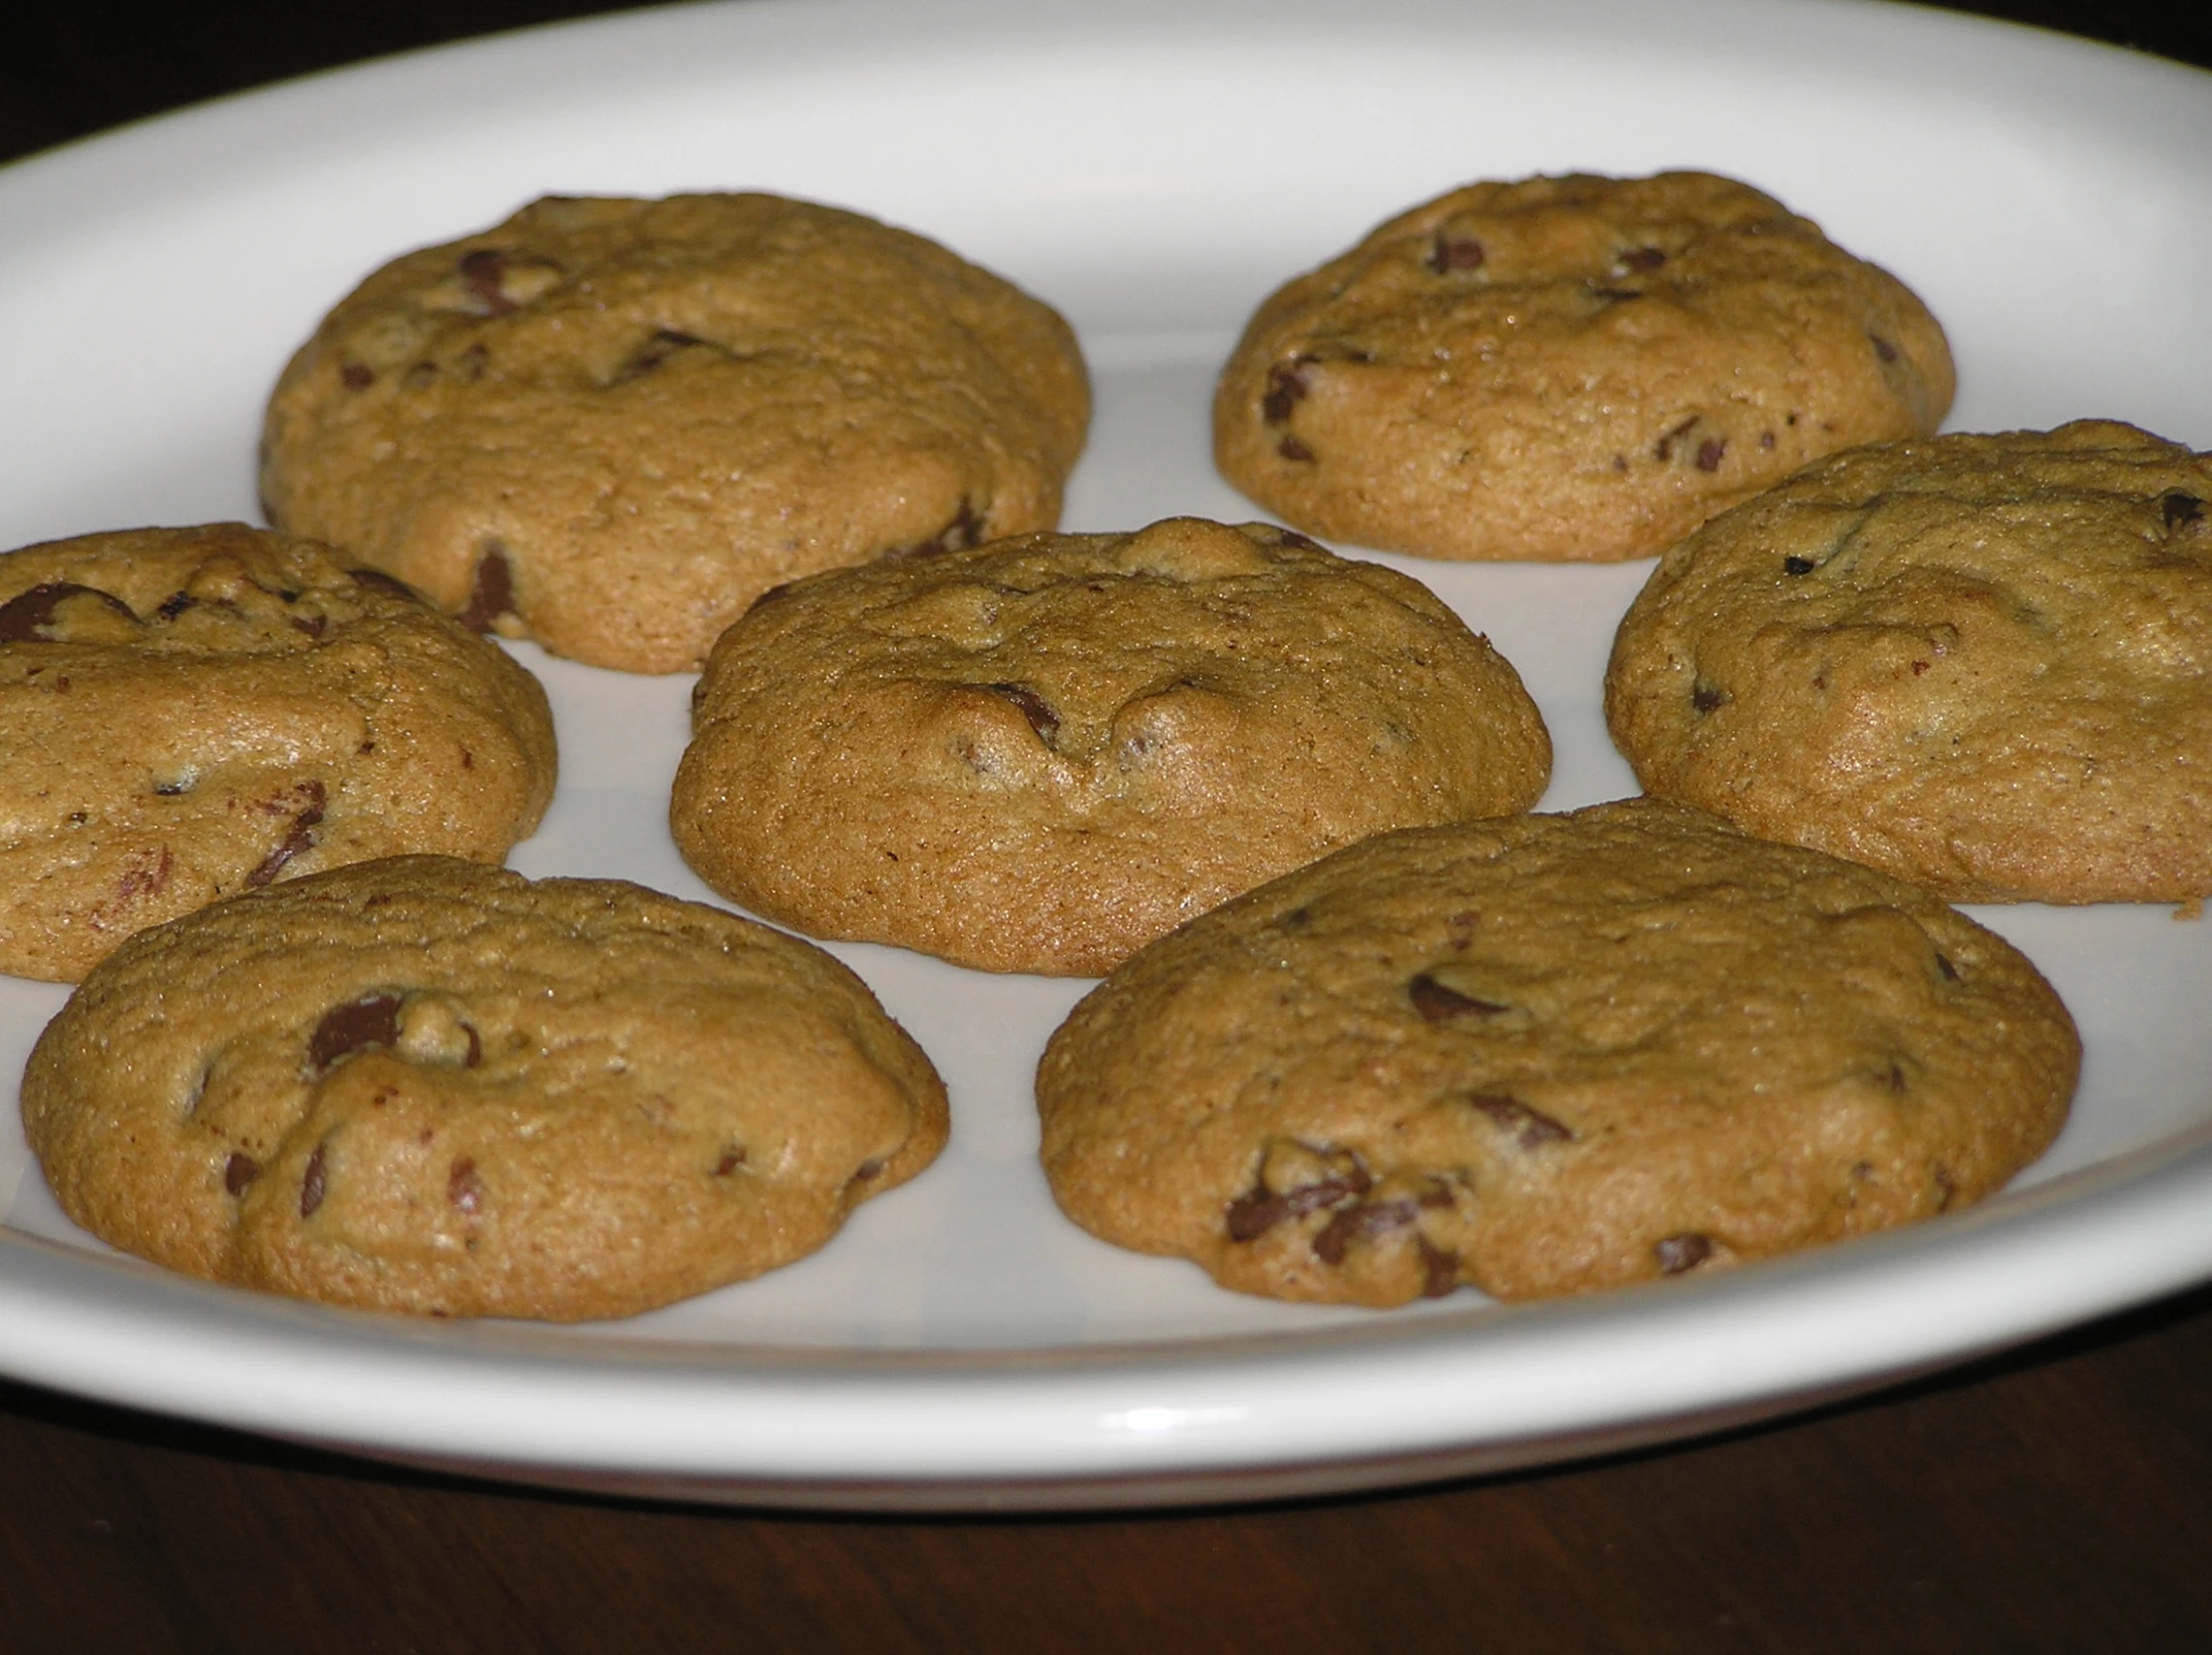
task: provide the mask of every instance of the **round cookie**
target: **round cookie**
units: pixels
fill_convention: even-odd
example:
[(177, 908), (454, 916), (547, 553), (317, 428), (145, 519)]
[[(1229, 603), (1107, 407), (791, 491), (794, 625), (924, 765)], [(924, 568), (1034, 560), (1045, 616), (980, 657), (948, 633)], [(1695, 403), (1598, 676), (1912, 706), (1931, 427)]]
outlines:
[(907, 1179), (933, 1159), (947, 1137), (946, 1095), (926, 1058), (851, 973), (814, 947), (729, 914), (613, 880), (541, 881), (451, 858), (404, 857), (357, 865), (226, 901), (132, 940), (91, 974), (35, 1046), (21, 1093), (25, 1132), (69, 1216), (115, 1245), (189, 1274), (330, 1302), (395, 1311), (572, 1320), (627, 1315), (763, 1272), (820, 1247), (857, 1202)]
[(100, 532), (0, 556), (0, 972), (73, 981), (130, 934), (234, 892), (347, 862), (410, 851), (439, 851), (495, 863), (535, 828), (555, 785), (554, 735), (544, 691), (524, 669), (382, 574), (348, 570), (329, 548), (239, 524)]
[(1609, 725), (1647, 790), (1700, 805), (1760, 835), (1813, 846), (1893, 871), (1955, 900), (2186, 901), (2212, 892), (2212, 459), (2113, 422), (2077, 422), (2056, 430), (1879, 445), (1831, 458), (1718, 519), (1668, 553), (1620, 626), (1606, 683)]
[(1049, 1045), (1037, 1077), (1045, 1168), (1063, 1210), (1086, 1229), (1120, 1246), (1195, 1259), (1226, 1287), (1287, 1298), (1390, 1305), (1471, 1284), (1505, 1300), (1571, 1293), (1740, 1262), (1926, 1217), (1990, 1193), (2041, 1153), (2061, 1126), (2078, 1069), (2079, 1041), (2059, 999), (2015, 949), (1930, 896), (1858, 864), (1751, 838), (1681, 805), (1642, 800), (1578, 812), (1397, 832), (1352, 847), (1230, 903), (1138, 954), (1080, 1004)]
[(1221, 375), (1213, 404), (1216, 462), (1227, 480), (1286, 520), (1315, 533), (1427, 557), (1614, 560), (1657, 553), (1712, 514), (1822, 455), (1855, 443), (1934, 432), (1953, 398), (1954, 370), (1941, 328), (1901, 282), (1832, 245), (1813, 224), (1746, 184), (1701, 172), (1671, 172), (1637, 179), (1576, 175), (1466, 185), (1385, 223), (1349, 252), (1290, 282), (1262, 303)]
[(932, 242), (849, 212), (764, 194), (697, 194), (658, 199), (544, 197), (489, 230), (403, 256), (374, 273), (332, 311), (282, 374), (267, 411), (260, 481), (271, 522), (328, 540), (419, 587), (450, 613), (588, 663), (650, 673), (691, 669), (759, 591), (797, 576), (874, 557), (1052, 526), (1088, 425), (1088, 379), (1071, 330), (1053, 310)]
[(1129, 534), (1044, 535), (822, 576), (771, 595), (720, 639), (694, 697), (694, 737), (676, 776), (671, 821), (683, 855), (714, 888), (768, 917), (819, 935), (894, 942), (987, 970), (1093, 974), (1222, 899), (1376, 830), (1524, 810), (1543, 792), (1550, 765), (1549, 737), (1513, 669), (1422, 585), (1392, 570), (1339, 558), (1292, 531), (1177, 517)]

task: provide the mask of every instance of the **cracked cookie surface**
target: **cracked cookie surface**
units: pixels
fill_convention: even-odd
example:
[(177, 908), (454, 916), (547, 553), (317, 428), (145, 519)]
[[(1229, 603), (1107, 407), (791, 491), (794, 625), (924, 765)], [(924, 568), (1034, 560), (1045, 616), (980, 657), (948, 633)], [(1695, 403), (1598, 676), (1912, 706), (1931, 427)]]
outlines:
[(1699, 804), (1761, 835), (1813, 846), (1885, 868), (1957, 900), (2186, 901), (2212, 893), (2212, 459), (2116, 422), (2080, 421), (2058, 429), (1882, 445), (1831, 458), (1716, 520), (1669, 553), (1622, 622), (1606, 682), (1610, 728), (1647, 790)]
[(554, 734), (544, 692), (524, 669), (385, 576), (352, 570), (330, 548), (238, 524), (100, 532), (0, 556), (0, 971), (73, 981), (129, 935), (228, 894), (348, 862), (411, 851), (439, 851), (496, 863), (537, 826), (555, 784)]
[(1815, 225), (1745, 184), (1702, 172), (1632, 178), (1571, 175), (1466, 185), (1390, 220), (1345, 254), (1279, 288), (1256, 312), (1218, 382), (1214, 406), (1215, 459), (1224, 477), (1260, 503), (1306, 531), (1408, 553), (1450, 558), (1613, 560), (1658, 553), (1701, 521), (1820, 456), (1857, 443), (1934, 432), (1951, 401), (1955, 376), (1944, 334), (1919, 300), (1895, 278), (1830, 243)]
[(285, 370), (267, 409), (261, 491), (272, 523), (329, 540), (429, 593), (446, 611), (595, 665), (656, 673), (696, 668), (721, 629), (770, 585), (894, 551), (1051, 527), (1089, 421), (1088, 381), (1072, 332), (1052, 309), (929, 240), (849, 212), (765, 194), (699, 194), (657, 199), (545, 197), (483, 232), (405, 255), (375, 272), (333, 310)]
[(944, 1091), (927, 1059), (851, 973), (814, 947), (722, 911), (616, 881), (525, 878), (452, 858), (404, 857), (353, 866), (227, 901), (133, 940), (91, 974), (36, 1045), (22, 1088), (25, 1131), (70, 1217), (116, 1245), (185, 1273), (329, 1302), (418, 1313), (573, 1320), (631, 1314), (768, 1270), (822, 1246), (856, 1203), (908, 1179), (934, 1158), (948, 1132)]
[(984, 969), (1090, 975), (1222, 899), (1372, 831), (1522, 810), (1539, 798), (1550, 770), (1549, 736), (1512, 667), (1418, 581), (1377, 565), (1342, 560), (1292, 531), (1178, 517), (1130, 534), (1042, 535), (820, 577), (769, 596), (720, 641), (694, 696), (694, 736), (677, 775), (670, 819), (682, 853), (711, 885), (751, 909), (815, 934), (899, 943)]
[(1682, 805), (1642, 799), (1578, 812), (1397, 832), (1359, 844), (1233, 901), (1135, 956), (1080, 1004), (1048, 1046), (1037, 1079), (1045, 1167), (1062, 1210), (1089, 1231), (1127, 1248), (1194, 1259), (1226, 1287), (1287, 1298), (1390, 1305), (1471, 1284), (1506, 1300), (1572, 1293), (1737, 1263), (1923, 1218), (1989, 1194), (2040, 1154), (2061, 1126), (2079, 1066), (2079, 1041), (2059, 999), (2017, 950), (1929, 895), (1854, 863), (1749, 837)]

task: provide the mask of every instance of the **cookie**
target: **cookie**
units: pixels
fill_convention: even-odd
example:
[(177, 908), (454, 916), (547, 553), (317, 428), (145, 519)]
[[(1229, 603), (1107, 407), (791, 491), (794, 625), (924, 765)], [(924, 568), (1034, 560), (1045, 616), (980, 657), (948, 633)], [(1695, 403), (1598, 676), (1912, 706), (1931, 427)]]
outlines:
[(929, 1062), (851, 973), (814, 947), (721, 911), (616, 881), (521, 877), (449, 857), (405, 857), (360, 864), (229, 900), (133, 939), (90, 975), (35, 1046), (21, 1092), (24, 1126), (50, 1184), (71, 1218), (117, 1246), (189, 1274), (328, 1302), (404, 1312), (573, 1320), (627, 1315), (767, 1271), (822, 1246), (857, 1202), (913, 1176), (946, 1141), (946, 1096)]
[(1751, 831), (1878, 865), (1955, 900), (2187, 901), (2212, 892), (2212, 456), (2100, 420), (2040, 432), (1948, 437), (1865, 448), (1819, 464), (1709, 524), (1666, 556), (1620, 626), (1607, 679), (1607, 714), (1616, 740), (1648, 791), (1700, 804)]
[(329, 548), (238, 524), (101, 532), (0, 556), (0, 972), (73, 981), (130, 934), (231, 893), (353, 861), (410, 851), (438, 851), (496, 863), (537, 826), (555, 784), (555, 740), (543, 689), (495, 645), (470, 633), (383, 574), (350, 570)]
[(765, 194), (698, 194), (659, 199), (544, 197), (489, 230), (405, 255), (374, 273), (334, 309), (284, 371), (267, 410), (260, 483), (271, 523), (332, 541), (423, 590), (449, 612), (587, 663), (649, 673), (690, 669), (760, 591), (797, 576), (882, 555), (1052, 526), (1089, 421), (1087, 376), (1071, 330), (1053, 310), (932, 242), (852, 213)]
[(1656, 554), (1711, 515), (1823, 455), (1856, 443), (1932, 433), (1951, 403), (1955, 373), (1941, 328), (1899, 281), (1831, 244), (1816, 226), (1752, 187), (1703, 172), (1671, 172), (1637, 179), (1576, 175), (1469, 184), (1388, 221), (1350, 251), (1279, 289), (1260, 306), (1221, 375), (1213, 404), (1216, 464), (1230, 482), (1282, 518), (1313, 533), (1430, 557), (1599, 561)]
[(1566, 1294), (1721, 1267), (1921, 1219), (1985, 1196), (2043, 1152), (2061, 1126), (2078, 1068), (2079, 1043), (2065, 1009), (2026, 958), (1929, 894), (1857, 864), (1748, 837), (1690, 808), (1645, 799), (1577, 812), (1396, 832), (1350, 848), (1225, 905), (1137, 955), (1082, 1002), (1051, 1041), (1037, 1076), (1045, 1167), (1063, 1210), (1086, 1229), (1120, 1246), (1195, 1259), (1225, 1286), (1278, 1297), (1391, 1305), (1470, 1284), (1504, 1300)]
[(1344, 560), (1291, 531), (1178, 517), (1129, 534), (1043, 535), (818, 577), (771, 595), (720, 640), (694, 696), (694, 737), (677, 774), (670, 819), (683, 855), (714, 888), (763, 915), (817, 935), (895, 942), (988, 970), (1094, 975), (1192, 915), (1337, 846), (1388, 828), (1512, 812), (1533, 803), (1545, 787), (1551, 754), (1543, 723), (1512, 668), (1419, 582), (1379, 566)]

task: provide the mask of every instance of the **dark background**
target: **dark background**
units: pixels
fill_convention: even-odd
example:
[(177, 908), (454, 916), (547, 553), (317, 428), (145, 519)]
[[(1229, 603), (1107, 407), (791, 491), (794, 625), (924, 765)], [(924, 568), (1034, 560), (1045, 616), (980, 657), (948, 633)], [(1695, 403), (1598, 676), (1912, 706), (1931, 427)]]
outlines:
[[(0, 1384), (0, 1655), (47, 1651), (967, 1650), (1477, 1651), (2212, 1651), (2212, 1288), (1853, 1406), (1694, 1445), (1484, 1482), (1252, 1509), (1047, 1519), (864, 1519), (709, 1510), (560, 1496), (404, 1473)], [(0, 24), (0, 160), (194, 101), (382, 53), (613, 8), (561, 0), (353, 0), (149, 8), (85, 0)], [(1963, 7), (2212, 65), (2212, 7), (2014, 0)]]

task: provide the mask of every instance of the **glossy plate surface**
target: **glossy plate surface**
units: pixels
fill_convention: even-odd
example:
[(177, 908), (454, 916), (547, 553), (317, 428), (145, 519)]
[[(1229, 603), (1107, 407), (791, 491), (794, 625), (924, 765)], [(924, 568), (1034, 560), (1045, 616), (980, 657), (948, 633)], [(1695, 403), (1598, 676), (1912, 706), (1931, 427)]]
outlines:
[[(249, 517), (259, 406), (287, 354), (336, 296), (395, 251), (487, 224), (536, 193), (760, 186), (848, 205), (929, 233), (1059, 305), (1079, 327), (1097, 377), (1099, 421), (1068, 505), (1068, 527), (1126, 528), (1172, 512), (1256, 516), (1209, 469), (1205, 419), (1211, 375), (1258, 298), (1403, 206), (1472, 176), (1702, 166), (1755, 181), (1914, 285), (1949, 328), (1963, 373), (1953, 429), (1999, 429), (2104, 414), (2211, 447), (2212, 77), (2029, 32), (1853, 0), (1409, 0), (1080, 4), (748, 0), (568, 26), (390, 62), (172, 117), (0, 171), (0, 413), (8, 432), (0, 545), (134, 523)], [(795, 1268), (628, 1323), (572, 1330), (384, 1320), (206, 1287), (113, 1255), (60, 1218), (9, 1118), (0, 1136), (0, 1372), (98, 1398), (380, 1455), (524, 1479), (701, 1498), (887, 1507), (1056, 1505), (1243, 1497), (1398, 1482), (1555, 1459), (1749, 1419), (1960, 1359), (2212, 1275), (2212, 928), (2157, 908), (1977, 910), (2042, 964), (2082, 1024), (2088, 1057), (2075, 1117), (2054, 1152), (2003, 1198), (1916, 1229), (1712, 1278), (1506, 1312), (1470, 1293), (1391, 1315), (1279, 1305), (1218, 1292), (1190, 1265), (1116, 1253), (1058, 1217), (1036, 1165), (1030, 1070), (1083, 983), (985, 978), (887, 948), (839, 948), (941, 1065), (955, 1100), (955, 1144), (938, 1165)], [(513, 858), (523, 871), (622, 875), (705, 900), (667, 840), (664, 793), (683, 740), (688, 679), (626, 679), (522, 651), (555, 699), (564, 779), (546, 828)], [(1401, 564), (1446, 595), (1520, 667), (1559, 744), (1553, 810), (1632, 791), (1599, 719), (1599, 676), (1614, 623), (1648, 570)], [(0, 981), (0, 1073), (13, 1077), (62, 989)]]

